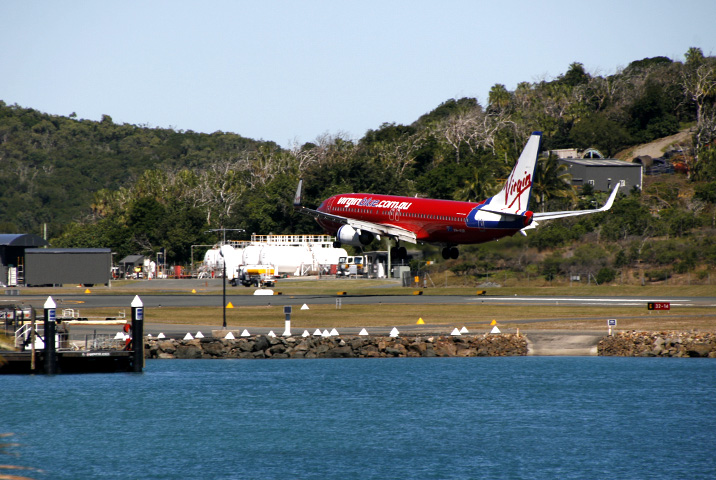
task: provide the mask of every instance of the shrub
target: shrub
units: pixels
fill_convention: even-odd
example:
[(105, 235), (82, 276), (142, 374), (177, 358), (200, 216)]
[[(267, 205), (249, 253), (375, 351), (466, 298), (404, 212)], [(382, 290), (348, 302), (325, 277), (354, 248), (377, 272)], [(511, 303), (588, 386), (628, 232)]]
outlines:
[(645, 275), (647, 279), (651, 282), (658, 281), (663, 281), (671, 277), (671, 272), (667, 269), (655, 269), (653, 270), (649, 270), (645, 271)]
[(614, 269), (607, 267), (602, 267), (598, 272), (596, 276), (596, 282), (601, 285), (602, 284), (606, 284), (610, 283), (614, 280), (616, 276), (616, 272)]

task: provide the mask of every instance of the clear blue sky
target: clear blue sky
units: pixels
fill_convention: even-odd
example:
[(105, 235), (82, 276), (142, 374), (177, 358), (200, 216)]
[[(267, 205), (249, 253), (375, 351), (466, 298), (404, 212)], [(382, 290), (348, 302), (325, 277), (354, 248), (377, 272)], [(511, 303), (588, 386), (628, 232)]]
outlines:
[(484, 106), (491, 86), (500, 82), (512, 91), (519, 82), (551, 79), (565, 72), (571, 62), (580, 61), (590, 73), (606, 75), (645, 57), (664, 56), (680, 61), (691, 45), (716, 56), (716, 2), (709, 0), (492, 1), (340, 1), (127, 1), (61, 1), (7, 0), (0, 2), (0, 100), (54, 114), (97, 120), (106, 113), (116, 122), (210, 133), (218, 130), (256, 139), (271, 140), (283, 146), (311, 141), (321, 134), (342, 132), (355, 140), (386, 122), (408, 124), (449, 98), (476, 97)]

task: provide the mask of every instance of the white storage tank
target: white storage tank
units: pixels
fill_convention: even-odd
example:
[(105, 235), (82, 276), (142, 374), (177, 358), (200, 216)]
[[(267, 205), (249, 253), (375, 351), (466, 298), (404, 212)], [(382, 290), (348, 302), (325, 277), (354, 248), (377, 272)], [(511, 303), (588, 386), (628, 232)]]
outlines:
[(232, 264), (242, 264), (243, 249), (233, 247), (229, 245), (220, 246), (216, 246), (206, 252), (204, 258), (204, 265), (211, 270), (218, 271), (223, 269), (224, 259), (221, 255), (220, 251), (224, 251), (225, 255), (230, 258), (229, 263), (227, 263), (227, 268)]
[(347, 256), (347, 251), (343, 248), (335, 248), (331, 247), (327, 248), (319, 248), (313, 248), (313, 253), (317, 264), (322, 265), (334, 265), (338, 264), (338, 258), (342, 256), (344, 257)]
[(220, 251), (218, 247), (213, 248), (208, 250), (205, 254), (203, 262), (205, 266), (211, 270), (219, 270), (223, 268), (223, 259), (220, 255)]
[(265, 246), (263, 245), (247, 245), (243, 250), (242, 260), (242, 264), (246, 265), (253, 264), (261, 264), (261, 252)]
[(273, 265), (277, 267), (279, 273), (284, 274), (296, 274), (296, 271), (302, 266), (308, 266), (313, 270), (313, 257), (307, 246), (265, 246), (262, 250), (260, 256), (260, 264)]

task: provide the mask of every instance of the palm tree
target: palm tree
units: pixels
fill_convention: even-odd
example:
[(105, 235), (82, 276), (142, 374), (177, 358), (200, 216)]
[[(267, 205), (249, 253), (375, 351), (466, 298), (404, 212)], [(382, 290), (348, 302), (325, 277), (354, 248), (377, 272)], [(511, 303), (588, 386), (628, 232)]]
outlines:
[(495, 194), (501, 189), (497, 183), (492, 172), (486, 166), (481, 166), (473, 169), (472, 175), (463, 182), (463, 188), (459, 189), (454, 195), (454, 199), (460, 201), (481, 201)]
[(553, 198), (566, 198), (575, 199), (576, 197), (573, 188), (570, 183), (571, 175), (567, 170), (567, 166), (558, 162), (556, 155), (551, 154), (545, 159), (538, 160), (532, 187), (532, 195), (535, 200), (540, 206), (543, 213), (546, 201)]

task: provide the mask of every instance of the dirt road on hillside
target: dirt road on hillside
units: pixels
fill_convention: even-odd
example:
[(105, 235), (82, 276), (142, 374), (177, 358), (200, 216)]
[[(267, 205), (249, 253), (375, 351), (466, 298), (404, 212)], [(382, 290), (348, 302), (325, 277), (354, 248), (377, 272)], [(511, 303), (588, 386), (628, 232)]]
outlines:
[(686, 130), (673, 135), (655, 140), (655, 141), (637, 146), (619, 153), (616, 157), (627, 161), (631, 161), (638, 156), (647, 155), (653, 158), (657, 158), (662, 157), (666, 149), (673, 144), (683, 144), (691, 142), (690, 138), (692, 134), (690, 130)]

